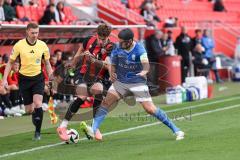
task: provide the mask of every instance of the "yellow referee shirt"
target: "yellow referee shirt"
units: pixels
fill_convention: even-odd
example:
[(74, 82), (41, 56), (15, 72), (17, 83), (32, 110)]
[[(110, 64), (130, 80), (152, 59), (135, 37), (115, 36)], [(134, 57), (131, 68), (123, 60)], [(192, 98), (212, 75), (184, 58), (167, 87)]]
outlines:
[(43, 56), (45, 60), (48, 60), (50, 57), (49, 49), (46, 44), (46, 43), (40, 40), (37, 40), (35, 44), (31, 44), (26, 40), (28, 39), (21, 39), (23, 40), (19, 40), (13, 47), (12, 54), (10, 55), (10, 59), (14, 61), (15, 61), (18, 56), (20, 57), (20, 69), (19, 71), (22, 75), (27, 76), (31, 76), (29, 77), (35, 76), (41, 73), (41, 61)]

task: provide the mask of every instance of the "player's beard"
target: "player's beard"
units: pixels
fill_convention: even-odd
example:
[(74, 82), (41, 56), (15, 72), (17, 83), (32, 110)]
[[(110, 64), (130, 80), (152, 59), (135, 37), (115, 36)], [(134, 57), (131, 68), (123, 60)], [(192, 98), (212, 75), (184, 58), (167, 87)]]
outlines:
[(132, 47), (133, 41), (131, 40), (127, 41), (129, 42), (126, 41), (120, 42), (120, 47), (123, 49), (128, 50)]

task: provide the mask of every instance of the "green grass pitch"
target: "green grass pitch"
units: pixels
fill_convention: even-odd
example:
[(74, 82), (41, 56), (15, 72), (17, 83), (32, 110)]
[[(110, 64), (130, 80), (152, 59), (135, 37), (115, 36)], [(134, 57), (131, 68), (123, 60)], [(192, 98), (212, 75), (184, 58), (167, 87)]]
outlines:
[[(175, 138), (169, 129), (162, 124), (155, 124), (157, 121), (148, 117), (142, 113), (142, 109), (138, 106), (131, 108), (126, 107), (124, 104), (120, 104), (116, 110), (110, 114), (101, 127), (101, 131), (109, 134), (104, 136), (104, 141), (100, 142), (86, 140), (82, 140), (75, 144), (59, 144), (59, 140), (56, 134), (56, 126), (51, 126), (47, 115), (45, 115), (44, 128), (41, 141), (36, 142), (32, 140), (33, 132), (32, 134), (31, 118), (27, 116), (19, 118), (11, 118), (0, 121), (0, 160), (70, 160), (74, 159), (89, 160), (120, 160), (124, 159), (137, 160), (141, 159), (146, 160), (154, 160), (158, 159), (165, 160), (192, 160), (236, 160), (240, 159), (240, 138), (239, 134), (240, 130), (240, 94), (238, 94), (238, 88), (239, 84), (224, 84), (226, 88), (222, 89), (220, 85), (215, 85), (215, 98), (196, 102), (187, 103), (171, 106), (162, 105), (162, 97), (153, 98), (157, 105), (161, 105), (171, 118), (184, 117), (180, 120), (175, 120), (176, 124), (186, 133), (185, 139), (181, 141), (175, 141)], [(73, 128), (79, 131), (81, 138), (85, 137), (79, 130), (79, 123), (72, 123), (68, 128)], [(128, 115), (124, 115), (127, 111)], [(140, 126), (144, 127), (136, 128)]]

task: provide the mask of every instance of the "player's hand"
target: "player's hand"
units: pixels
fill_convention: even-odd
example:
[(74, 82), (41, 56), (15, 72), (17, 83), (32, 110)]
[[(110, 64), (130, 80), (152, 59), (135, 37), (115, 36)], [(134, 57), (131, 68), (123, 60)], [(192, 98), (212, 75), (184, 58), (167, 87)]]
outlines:
[(6, 89), (8, 89), (8, 84), (7, 80), (3, 80), (2, 82), (2, 86)]
[(117, 74), (116, 73), (112, 73), (110, 76), (110, 80), (113, 82), (117, 80)]
[(141, 71), (141, 72), (136, 74), (136, 75), (146, 78), (147, 73), (149, 72), (147, 71)]

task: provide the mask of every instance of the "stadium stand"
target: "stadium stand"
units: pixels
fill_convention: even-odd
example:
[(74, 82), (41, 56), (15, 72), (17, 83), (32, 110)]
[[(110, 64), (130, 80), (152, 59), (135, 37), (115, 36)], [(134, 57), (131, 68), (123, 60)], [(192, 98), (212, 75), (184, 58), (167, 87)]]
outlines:
[[(83, 39), (85, 37), (92, 33), (92, 28), (90, 27), (91, 32), (88, 32), (89, 27), (79, 26), (77, 25), (89, 25), (85, 21), (79, 21), (79, 17), (84, 16), (82, 17), (99, 18), (105, 22), (116, 25), (145, 25), (144, 17), (140, 15), (140, 7), (144, 0), (129, 0), (128, 5), (122, 4), (120, 0), (67, 0), (65, 5), (63, 11), (67, 18), (67, 19), (61, 22), (57, 22), (51, 21), (49, 26), (41, 28), (41, 37), (50, 47), (51, 51), (58, 49), (65, 51), (69, 51), (76, 50), (77, 46)], [(234, 56), (234, 51), (237, 37), (240, 35), (240, 12), (238, 9), (240, 6), (240, 2), (237, 0), (225, 0), (224, 3), (227, 12), (213, 12), (213, 4), (205, 0), (192, 0), (187, 2), (179, 0), (159, 0), (154, 1), (156, 8), (156, 12), (162, 21), (157, 25), (158, 29), (162, 29), (164, 25), (165, 20), (170, 17), (178, 17), (177, 27), (170, 28), (166, 28), (166, 32), (168, 30), (172, 31), (172, 37), (174, 41), (180, 31), (179, 26), (186, 26), (189, 28), (188, 33), (191, 37), (194, 35), (194, 30), (198, 28), (203, 29), (209, 28), (213, 30), (214, 39), (216, 43), (215, 52), (220, 52), (230, 57)], [(26, 5), (16, 7), (16, 13), (19, 20), (10, 22), (4, 21), (0, 22), (1, 26), (0, 33), (0, 54), (10, 53), (13, 44), (25, 34), (22, 29), (24, 24), (26, 24), (30, 21), (39, 22), (48, 4), (46, 0), (39, 0), (38, 7)], [(142, 40), (154, 32), (153, 28), (146, 29), (145, 35), (141, 34), (145, 32), (138, 29), (134, 29), (136, 39)], [(113, 41), (116, 41), (117, 30), (114, 30), (112, 36)], [(16, 35), (11, 34), (15, 30), (13, 28), (17, 29)], [(87, 13), (83, 16), (82, 12), (86, 12)]]

